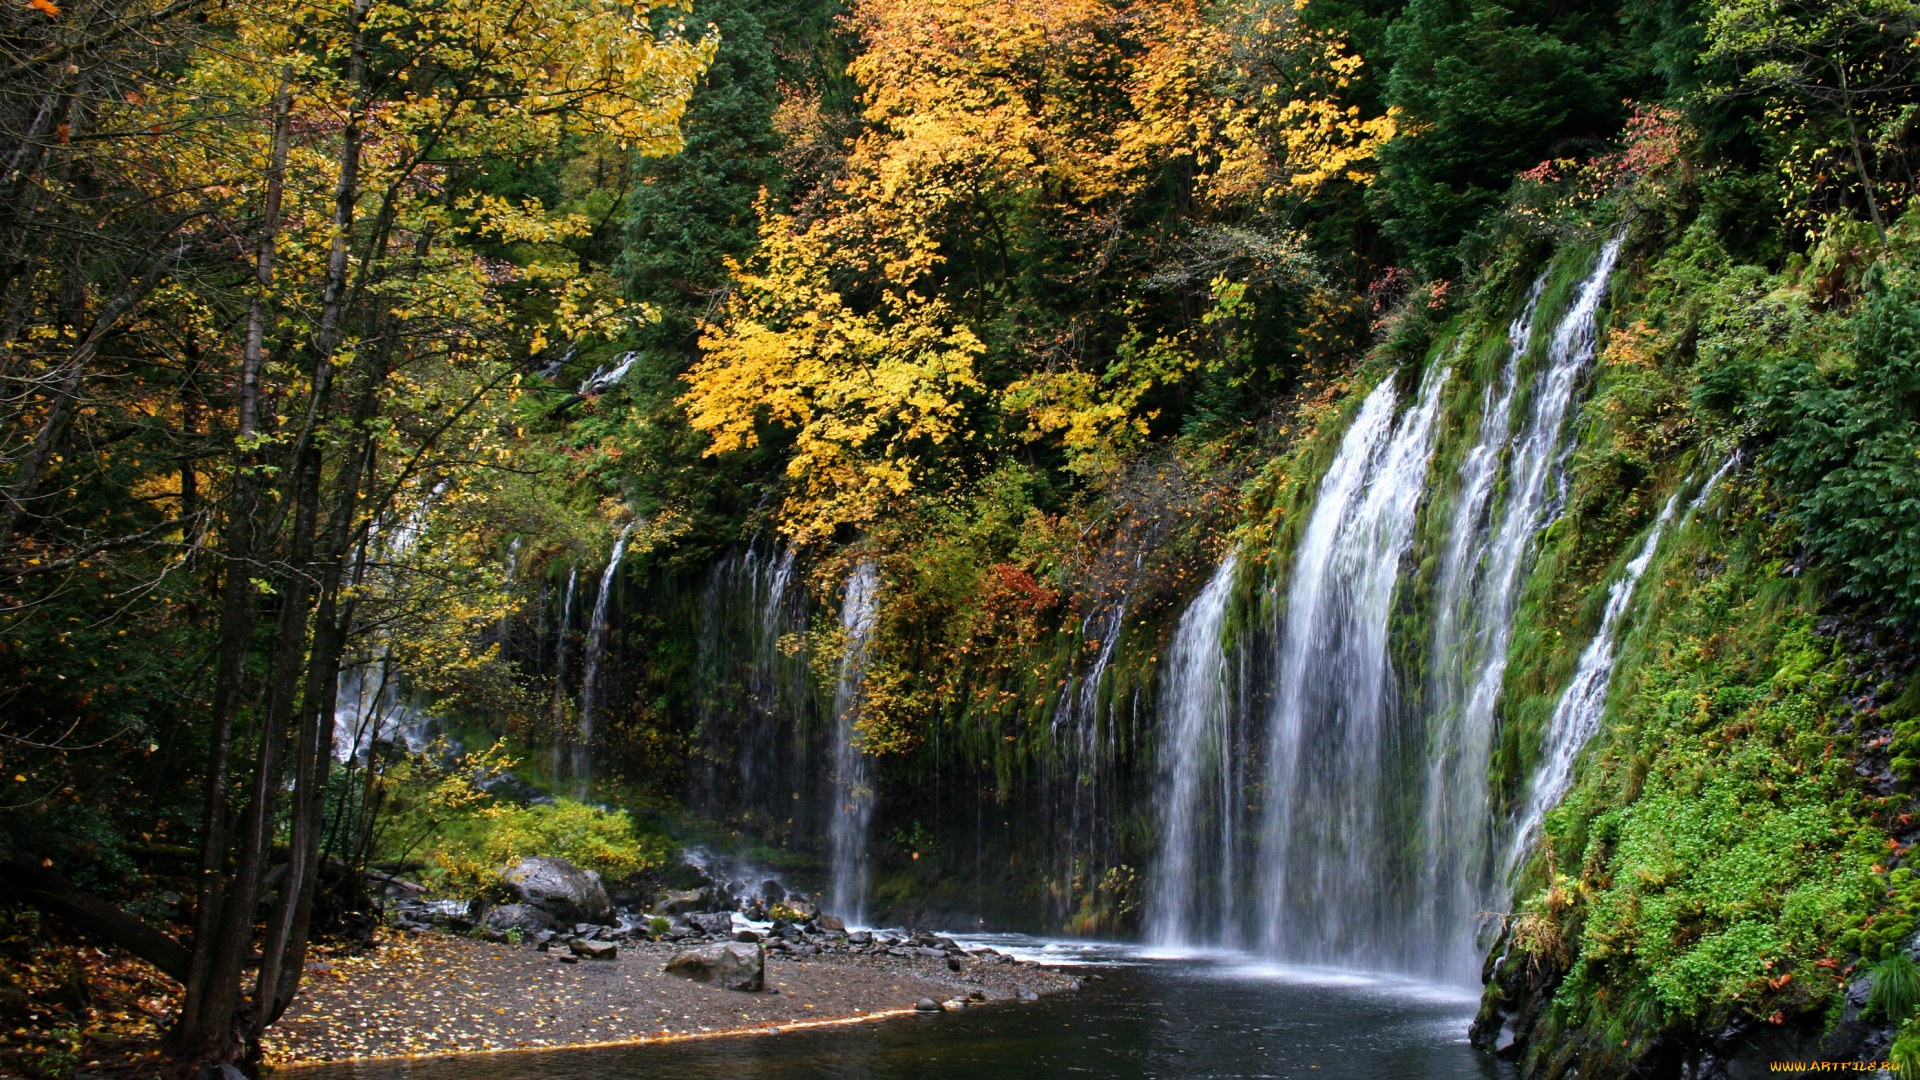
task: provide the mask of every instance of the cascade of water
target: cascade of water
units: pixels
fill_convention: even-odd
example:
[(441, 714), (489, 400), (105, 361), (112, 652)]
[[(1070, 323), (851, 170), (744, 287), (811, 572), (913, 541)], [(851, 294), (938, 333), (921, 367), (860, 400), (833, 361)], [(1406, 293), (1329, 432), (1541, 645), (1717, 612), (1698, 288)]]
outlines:
[(1391, 605), (1428, 471), (1434, 423), (1447, 370), (1435, 364), (1425, 377), (1417, 399), (1396, 422), (1393, 380), (1384, 381), (1365, 400), (1324, 480), (1295, 552), (1274, 662), (1275, 694), (1270, 724), (1264, 846), (1265, 947), (1292, 961), (1406, 969), (1412, 953), (1428, 946), (1413, 940), (1392, 870), (1406, 844), (1397, 803), (1406, 784), (1396, 772), (1402, 754), (1394, 728), (1388, 642)]
[(599, 589), (587, 628), (578, 711), (578, 730), (572, 753), (572, 777), (584, 798), (585, 788), (591, 777), (592, 747), (598, 690), (598, 679), (604, 651), (609, 600), (614, 588), (615, 578), (627, 548), (635, 523), (630, 522), (618, 536), (600, 580)]
[[(1503, 867), (1510, 877), (1533, 841), (1546, 813), (1562, 799), (1571, 783), (1574, 766), (1585, 744), (1597, 731), (1604, 712), (1616, 658), (1619, 620), (1631, 604), (1638, 582), (1649, 567), (1660, 542), (1674, 518), (1680, 496), (1677, 490), (1670, 498), (1623, 575), (1610, 586), (1601, 622), (1580, 660), (1572, 679), (1556, 704), (1543, 739), (1540, 762), (1529, 781), (1524, 806), (1511, 833)], [(1683, 530), (1738, 459), (1737, 453), (1721, 465), (1690, 502), (1679, 526)]]
[(570, 567), (560, 617), (555, 636), (554, 691), (552, 706), (552, 739), (549, 768), (551, 779), (556, 785), (561, 778), (566, 761), (567, 726), (566, 709), (566, 676), (568, 653), (568, 638), (571, 628), (573, 602), (577, 589), (578, 567)]
[(1616, 655), (1617, 622), (1629, 606), (1638, 583), (1651, 562), (1656, 549), (1674, 515), (1680, 497), (1677, 491), (1669, 500), (1622, 576), (1612, 584), (1598, 629), (1581, 656), (1575, 674), (1556, 705), (1543, 738), (1541, 760), (1529, 782), (1524, 807), (1511, 834), (1504, 865), (1510, 875), (1535, 834), (1546, 812), (1559, 802), (1571, 782), (1573, 766), (1586, 741), (1597, 731), (1605, 706)]
[[(373, 657), (343, 664), (336, 676), (334, 715), (334, 756), (343, 764), (353, 760), (369, 760), (374, 741), (398, 739), (414, 753), (425, 749), (432, 739), (438, 719), (402, 700), (400, 678), (389, 645), (383, 645)], [(362, 581), (368, 573), (391, 581), (398, 561), (418, 544), (432, 509), (447, 485), (435, 484), (422, 501), (395, 524), (383, 529), (377, 519), (369, 528), (369, 534), (356, 559), (355, 578)]]
[(1466, 982), (1478, 971), (1478, 956), (1471, 935), (1462, 932), (1485, 906), (1492, 838), (1486, 771), (1495, 719), (1491, 699), (1469, 692), (1478, 682), (1467, 677), (1493, 652), (1504, 653), (1510, 610), (1477, 611), (1489, 580), (1506, 583), (1516, 568), (1484, 560), (1489, 511), (1513, 428), (1512, 408), (1547, 274), (1543, 272), (1535, 281), (1522, 308), (1507, 328), (1507, 356), (1495, 381), (1485, 388), (1476, 440), (1461, 462), (1434, 592), (1432, 641), (1429, 654), (1426, 708), (1430, 726), (1422, 825), (1422, 898), (1415, 915), (1436, 947), (1436, 974)]
[(813, 698), (809, 660), (782, 652), (782, 639), (793, 639), (807, 628), (805, 590), (795, 589), (796, 553), (776, 547), (769, 553), (754, 545), (725, 554), (711, 569), (701, 600), (699, 726), (705, 742), (707, 763), (697, 797), (708, 814), (722, 820), (738, 815), (763, 818), (767, 824), (813, 812), (819, 802), (817, 785), (809, 770), (810, 747), (805, 728)]
[(833, 788), (835, 798), (829, 829), (832, 880), (831, 899), (834, 911), (850, 923), (864, 922), (869, 870), (867, 844), (874, 802), (867, 757), (859, 743), (857, 723), (868, 645), (877, 616), (880, 584), (877, 566), (871, 561), (861, 561), (849, 577), (842, 593), (841, 623), (846, 641), (834, 697)]
[[(1230, 553), (1182, 616), (1176, 628), (1164, 670), (1160, 707), (1162, 728), (1156, 801), (1160, 816), (1159, 853), (1154, 870), (1148, 928), (1154, 941), (1173, 946), (1208, 940), (1229, 943), (1233, 934), (1238, 886), (1239, 809), (1245, 802), (1236, 756), (1235, 703), (1229, 677), (1229, 657), (1221, 642), (1238, 558)], [(1208, 896), (1213, 910), (1202, 910)]]
[[(503, 661), (511, 661), (511, 630), (512, 608), (510, 607), (503, 611), (497, 627), (498, 658)], [(517, 536), (512, 539), (507, 554), (503, 582), (503, 591), (510, 596), (517, 577), (521, 538)]]

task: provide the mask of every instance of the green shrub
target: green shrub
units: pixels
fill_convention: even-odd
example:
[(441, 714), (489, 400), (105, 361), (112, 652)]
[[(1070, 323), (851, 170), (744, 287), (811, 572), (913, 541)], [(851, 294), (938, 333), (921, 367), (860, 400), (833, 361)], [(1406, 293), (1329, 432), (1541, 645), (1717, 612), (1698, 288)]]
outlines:
[(1771, 455), (1797, 496), (1794, 511), (1809, 546), (1839, 570), (1842, 592), (1883, 607), (1900, 620), (1920, 617), (1920, 299), (1911, 282), (1876, 272), (1868, 283), (1868, 295), (1853, 322), (1854, 340), (1848, 358), (1796, 355), (1774, 366), (1766, 383), (1763, 411), (1779, 435)]
[(669, 842), (663, 837), (638, 833), (626, 812), (608, 812), (567, 798), (548, 806), (495, 806), (450, 827), (431, 851), (444, 874), (449, 891), (462, 895), (479, 895), (493, 888), (502, 868), (521, 858), (535, 855), (564, 858), (613, 882), (626, 879), (665, 862)]

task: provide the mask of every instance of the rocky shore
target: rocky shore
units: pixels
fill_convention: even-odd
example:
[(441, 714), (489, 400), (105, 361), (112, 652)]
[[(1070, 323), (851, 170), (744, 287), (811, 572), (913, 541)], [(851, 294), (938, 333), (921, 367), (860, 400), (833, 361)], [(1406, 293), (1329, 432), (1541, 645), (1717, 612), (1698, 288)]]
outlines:
[(762, 964), (759, 990), (735, 990), (667, 972), (674, 956), (724, 946), (732, 936), (693, 934), (658, 941), (632, 935), (591, 948), (599, 935), (514, 943), (417, 930), (393, 936), (361, 956), (311, 966), (296, 1004), (267, 1037), (268, 1060), (277, 1065), (362, 1058), (520, 1050), (774, 1031), (796, 1025), (867, 1020), (922, 1009), (1005, 1007), (1080, 985), (1073, 974), (985, 951), (968, 952), (933, 934), (899, 937), (815, 931), (749, 945)]

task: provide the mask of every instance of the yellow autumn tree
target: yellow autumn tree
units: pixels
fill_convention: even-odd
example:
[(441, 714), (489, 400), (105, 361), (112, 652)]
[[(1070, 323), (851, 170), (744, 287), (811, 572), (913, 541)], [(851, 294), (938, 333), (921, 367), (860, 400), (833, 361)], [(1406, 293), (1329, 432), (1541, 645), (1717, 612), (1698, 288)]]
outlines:
[[(691, 421), (718, 455), (754, 446), (771, 427), (793, 433), (784, 528), (805, 540), (871, 521), (897, 501), (946, 492), (983, 472), (992, 456), (1023, 446), (1064, 457), (1067, 468), (1096, 476), (1120, 464), (1150, 431), (1154, 397), (1206, 362), (1207, 324), (1098, 326), (1101, 314), (1063, 308), (1100, 290), (1185, 289), (1208, 307), (1224, 294), (1215, 279), (1258, 262), (1262, 273), (1297, 274), (1308, 262), (1292, 232), (1228, 227), (1227, 220), (1311, 195), (1330, 179), (1366, 183), (1365, 163), (1393, 125), (1338, 102), (1358, 64), (1338, 38), (1308, 30), (1293, 3), (1228, 5), (1217, 12), (1185, 0), (860, 0), (847, 18), (864, 46), (848, 68), (861, 87), (863, 131), (847, 149), (842, 176), (809, 202), (804, 220), (764, 207), (759, 253), (737, 271), (727, 304), (709, 324), (684, 397)], [(1170, 198), (1196, 234), (1229, 251), (1221, 267), (1186, 267), (1176, 285), (1158, 285), (1118, 247), (1121, 234)], [(1108, 310), (1160, 305), (1156, 295)]]

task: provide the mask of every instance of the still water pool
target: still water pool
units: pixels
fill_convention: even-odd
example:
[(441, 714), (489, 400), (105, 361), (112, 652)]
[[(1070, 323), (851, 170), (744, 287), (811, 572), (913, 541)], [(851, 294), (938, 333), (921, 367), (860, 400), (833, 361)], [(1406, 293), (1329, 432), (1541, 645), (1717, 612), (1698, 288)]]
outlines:
[(662, 1044), (328, 1066), (297, 1071), (297, 1080), (1035, 1080), (1079, 1076), (1141, 1080), (1311, 1080), (1364, 1077), (1374, 1080), (1505, 1080), (1508, 1070), (1469, 1047), (1464, 1037), (1475, 1006), (1473, 992), (1335, 973), (1282, 969), (1220, 955), (1156, 955), (1123, 948), (996, 937), (979, 941), (1053, 962), (1070, 962), (1099, 977), (1077, 993), (1058, 994), (1031, 1004), (1008, 1003), (950, 1013), (909, 1016), (865, 1024)]

